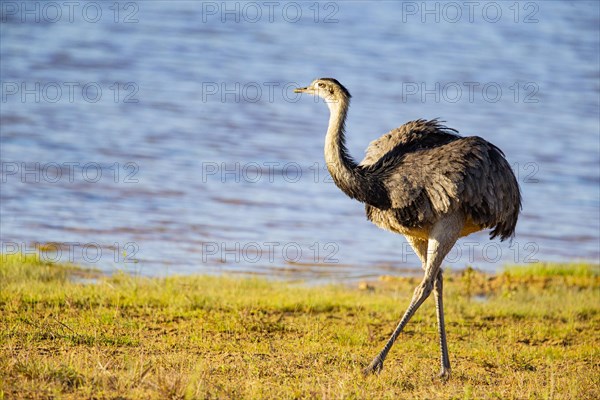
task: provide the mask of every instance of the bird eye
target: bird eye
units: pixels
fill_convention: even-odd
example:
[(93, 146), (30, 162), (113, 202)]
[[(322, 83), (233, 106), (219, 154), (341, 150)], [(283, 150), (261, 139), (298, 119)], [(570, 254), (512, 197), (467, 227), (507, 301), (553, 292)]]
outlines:
[(325, 84), (321, 82), (319, 82), (318, 85), (318, 87), (323, 88), (325, 87)]

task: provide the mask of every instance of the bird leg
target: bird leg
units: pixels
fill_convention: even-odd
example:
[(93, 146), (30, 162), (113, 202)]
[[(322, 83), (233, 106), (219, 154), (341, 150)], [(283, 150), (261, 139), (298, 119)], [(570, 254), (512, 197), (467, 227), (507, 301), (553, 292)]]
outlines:
[[(438, 326), (438, 330), (440, 339), (441, 357), (441, 370), (439, 377), (444, 380), (448, 379), (450, 376), (450, 365), (446, 337), (443, 310), (443, 271), (440, 267), (434, 283), (433, 291), (436, 303), (436, 310)], [(423, 269), (425, 269), (427, 264), (427, 251), (428, 241), (416, 237), (406, 236), (407, 239), (417, 255), (421, 259)]]
[(426, 268), (427, 262), (427, 253), (428, 241), (423, 239), (412, 236), (407, 235), (406, 238), (409, 243), (421, 261), (423, 270), (427, 269)]
[[(455, 243), (464, 224), (464, 218), (459, 214), (453, 214), (438, 221), (432, 228), (430, 232), (428, 241), (425, 274), (423, 280), (415, 289), (411, 302), (396, 328), (380, 353), (376, 356), (368, 367), (363, 370), (364, 374), (379, 372), (382, 370), (384, 361), (388, 353), (395, 341), (410, 319), (421, 305), (425, 301), (432, 291), (439, 275), (440, 267), (443, 260)], [(441, 321), (440, 332), (444, 332), (443, 341), (443, 348), (446, 348), (445, 341), (445, 330), (443, 330), (443, 312), (441, 300), (441, 286), (435, 286), (440, 295), (438, 305), (441, 309), (438, 313), (438, 320)], [(445, 360), (447, 361), (449, 372), (449, 364), (446, 350)], [(442, 349), (442, 357), (444, 357), (444, 353)]]
[(369, 366), (363, 370), (364, 374), (379, 372), (383, 369), (383, 363), (389, 351), (400, 333), (401, 333), (405, 326), (416, 311), (429, 295), (431, 293), (433, 286), (433, 278), (428, 278), (426, 273), (426, 276), (420, 284), (416, 288), (414, 292), (413, 297), (409, 306), (399, 323), (386, 344), (379, 354), (375, 357)]
[(435, 280), (434, 291), (434, 295), (436, 302), (436, 309), (438, 325), (438, 329), (440, 338), (441, 360), (441, 370), (439, 377), (443, 380), (447, 380), (450, 376), (450, 364), (447, 345), (445, 328), (443, 306), (443, 270), (440, 268)]

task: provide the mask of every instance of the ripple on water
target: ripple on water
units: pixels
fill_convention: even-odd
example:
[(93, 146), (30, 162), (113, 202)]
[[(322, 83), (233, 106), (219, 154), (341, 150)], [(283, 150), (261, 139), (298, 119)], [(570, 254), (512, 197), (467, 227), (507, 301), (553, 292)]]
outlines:
[[(312, 280), (362, 279), (384, 274), (419, 274), (420, 263), (401, 237), (380, 230), (366, 222), (363, 206), (345, 197), (332, 183), (323, 163), (323, 142), (328, 116), (326, 107), (305, 97), (297, 99), (290, 89), (320, 76), (336, 76), (353, 91), (354, 98), (348, 121), (348, 148), (359, 160), (368, 142), (408, 119), (441, 117), (464, 134), (477, 134), (500, 146), (517, 172), (524, 196), (524, 208), (513, 245), (489, 241), (485, 232), (462, 239), (448, 265), (460, 268), (473, 262), (483, 270), (494, 270), (504, 263), (523, 263), (532, 259), (563, 261), (578, 258), (599, 261), (598, 82), (598, 50), (597, 3), (544, 3), (544, 17), (536, 24), (496, 23), (398, 23), (399, 16), (392, 3), (366, 9), (357, 3), (340, 4), (339, 24), (287, 23), (228, 24), (215, 21), (204, 22), (195, 2), (145, 2), (142, 23), (127, 26), (103, 21), (97, 24), (24, 24), (8, 16), (1, 50), (3, 82), (97, 82), (104, 92), (100, 101), (21, 102), (17, 95), (0, 107), (2, 161), (24, 169), (13, 174), (4, 170), (0, 194), (1, 242), (29, 243), (97, 243), (112, 255), (96, 264), (107, 269), (118, 267), (149, 275), (173, 273), (244, 273)], [(406, 95), (404, 84), (417, 82), (432, 87), (438, 82), (498, 82), (504, 93), (498, 102), (485, 101), (479, 91), (471, 102), (465, 97), (455, 102)], [(135, 103), (114, 102), (112, 83), (136, 83)], [(535, 102), (514, 101), (513, 84), (536, 83)], [(102, 175), (96, 182), (83, 172), (84, 166), (98, 164)], [(57, 165), (62, 177), (53, 183), (48, 178), (50, 162)], [(113, 255), (132, 242), (127, 261)], [(249, 101), (257, 87), (263, 92), (258, 101)], [(78, 163), (74, 177), (67, 163)], [(499, 249), (500, 258), (484, 253)], [(219, 92), (208, 95), (207, 84)], [(248, 243), (259, 246), (242, 251)]]

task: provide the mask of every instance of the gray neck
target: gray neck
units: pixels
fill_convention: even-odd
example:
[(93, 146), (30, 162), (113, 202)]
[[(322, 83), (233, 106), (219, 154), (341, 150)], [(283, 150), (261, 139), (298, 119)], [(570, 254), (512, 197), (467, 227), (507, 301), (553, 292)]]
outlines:
[(352, 185), (357, 165), (348, 153), (345, 143), (345, 122), (349, 105), (347, 101), (339, 101), (337, 102), (327, 102), (330, 111), (330, 115), (324, 150), (326, 163), (329, 171), (336, 184), (340, 187), (347, 187)]
[(359, 201), (382, 209), (386, 209), (390, 207), (390, 201), (384, 186), (380, 179), (376, 175), (369, 173), (360, 167), (356, 163), (349, 154), (345, 144), (345, 122), (349, 105), (348, 99), (344, 99), (336, 102), (327, 102), (330, 112), (330, 118), (326, 137), (324, 150), (327, 167), (336, 185), (346, 194), (350, 197)]

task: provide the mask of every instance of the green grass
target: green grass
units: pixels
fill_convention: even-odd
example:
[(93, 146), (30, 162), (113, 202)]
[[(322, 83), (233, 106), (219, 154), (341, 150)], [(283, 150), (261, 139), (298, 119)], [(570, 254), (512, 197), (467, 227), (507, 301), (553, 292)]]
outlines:
[(549, 277), (564, 276), (585, 277), (600, 276), (600, 266), (582, 262), (575, 262), (573, 263), (536, 263), (525, 266), (519, 265), (505, 267), (505, 272), (514, 276), (526, 276)]
[[(600, 399), (600, 279), (597, 266), (584, 264), (511, 267), (499, 275), (488, 275), (472, 269), (447, 274), (445, 289), (446, 320), (453, 375), (447, 384), (431, 378), (438, 372), (438, 342), (434, 303), (429, 299), (417, 313), (390, 352), (382, 374), (364, 378), (360, 371), (382, 347), (409, 301), (417, 281), (413, 278), (387, 278), (369, 283), (368, 291), (342, 285), (310, 287), (255, 279), (207, 276), (196, 276), (155, 279), (119, 274), (107, 277), (72, 266), (43, 263), (34, 257), (0, 255), (0, 398), (128, 399), (281, 398), (542, 399)], [(97, 278), (94, 284), (81, 284), (79, 277)]]

